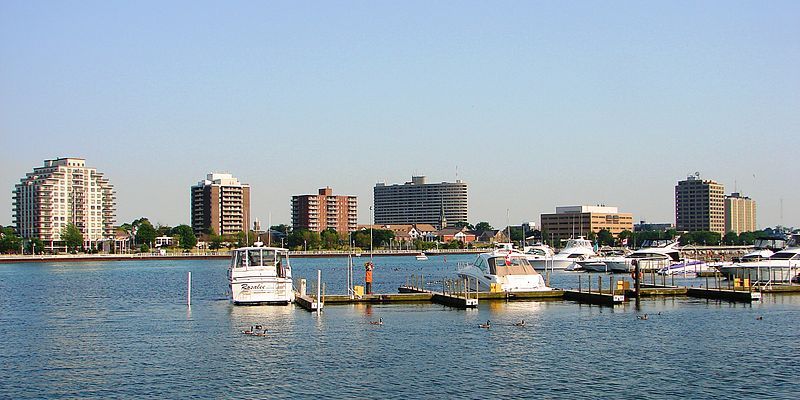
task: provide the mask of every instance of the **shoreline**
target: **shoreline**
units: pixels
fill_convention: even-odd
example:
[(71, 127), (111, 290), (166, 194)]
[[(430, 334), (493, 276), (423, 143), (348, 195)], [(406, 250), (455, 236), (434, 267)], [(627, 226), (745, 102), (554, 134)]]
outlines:
[[(0, 256), (0, 264), (24, 263), (68, 262), (126, 261), (137, 260), (147, 261), (166, 260), (189, 260), (230, 259), (230, 251), (216, 252), (193, 254), (174, 253), (168, 254), (84, 254), (72, 255), (68, 254), (54, 255), (22, 255)], [(312, 258), (347, 257), (350, 253), (342, 251), (290, 251), (289, 256), (293, 258)], [(465, 249), (449, 250), (425, 251), (429, 256), (446, 255), (475, 254), (486, 251), (485, 249)], [(415, 256), (421, 253), (420, 251), (402, 250), (382, 250), (371, 253), (373, 257), (396, 256)], [(359, 258), (370, 257), (370, 253), (362, 252)]]

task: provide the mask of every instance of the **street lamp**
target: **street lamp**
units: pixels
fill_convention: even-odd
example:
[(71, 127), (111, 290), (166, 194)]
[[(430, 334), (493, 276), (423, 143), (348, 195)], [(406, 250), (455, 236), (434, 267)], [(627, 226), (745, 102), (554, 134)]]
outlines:
[(304, 251), (307, 251), (307, 240), (304, 239)]

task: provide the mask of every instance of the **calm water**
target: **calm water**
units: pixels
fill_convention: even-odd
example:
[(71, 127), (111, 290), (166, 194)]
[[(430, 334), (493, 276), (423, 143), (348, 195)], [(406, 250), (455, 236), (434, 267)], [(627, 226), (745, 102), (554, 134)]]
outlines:
[[(642, 311), (652, 315), (647, 321), (637, 320), (633, 304), (610, 309), (559, 301), (482, 303), (478, 310), (459, 311), (436, 305), (330, 306), (319, 317), (295, 307), (233, 307), (225, 298), (227, 261), (140, 261), (134, 262), (0, 265), (0, 398), (31, 398), (346, 398), (601, 398), (798, 398), (800, 296), (766, 296), (763, 302), (750, 305), (681, 298), (642, 301)], [(452, 276), (456, 261), (471, 260), (472, 256), (448, 256), (447, 264), (440, 256), (421, 263), (410, 257), (376, 258), (375, 290), (393, 293), (409, 274), (423, 274), (431, 282)], [(314, 277), (319, 266), (330, 293), (343, 291), (345, 259), (295, 259), (293, 263), (295, 276)], [(578, 274), (555, 273), (552, 286), (576, 287)], [(256, 323), (269, 327), (268, 337), (244, 336), (239, 331)], [(185, 305), (187, 271), (193, 272), (193, 304), (190, 310)], [(476, 327), (488, 319), (494, 324), (490, 331)], [(516, 327), (511, 324), (523, 318), (528, 326)], [(383, 327), (368, 323), (383, 317)]]

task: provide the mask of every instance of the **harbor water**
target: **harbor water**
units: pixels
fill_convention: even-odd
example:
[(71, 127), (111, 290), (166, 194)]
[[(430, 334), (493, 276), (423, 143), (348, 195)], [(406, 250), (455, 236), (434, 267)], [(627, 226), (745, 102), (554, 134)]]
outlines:
[[(233, 306), (226, 298), (227, 260), (173, 260), (76, 263), (24, 263), (0, 265), (0, 398), (558, 398), (740, 398), (795, 399), (800, 375), (800, 295), (765, 295), (763, 301), (747, 304), (679, 297), (644, 299), (638, 311), (631, 302), (614, 308), (582, 305), (567, 301), (481, 302), (477, 310), (457, 310), (434, 304), (361, 305), (329, 306), (319, 315), (291, 306)], [(374, 292), (394, 293), (409, 275), (423, 276), (433, 290), (446, 278), (453, 278), (457, 261), (470, 261), (475, 257), (448, 255), (417, 262), (414, 257), (376, 257)], [(329, 294), (345, 292), (346, 258), (292, 259), (294, 277), (315, 278), (319, 268)], [(574, 289), (580, 274), (555, 271), (550, 286)], [(239, 333), (257, 323), (267, 328), (267, 336), (257, 337)], [(355, 258), (356, 285), (363, 281), (363, 263), (368, 257)], [(192, 306), (186, 307), (186, 278), (192, 272)], [(492, 329), (478, 328), (489, 319)], [(369, 324), (381, 318), (384, 325)], [(648, 320), (636, 319), (647, 312)]]

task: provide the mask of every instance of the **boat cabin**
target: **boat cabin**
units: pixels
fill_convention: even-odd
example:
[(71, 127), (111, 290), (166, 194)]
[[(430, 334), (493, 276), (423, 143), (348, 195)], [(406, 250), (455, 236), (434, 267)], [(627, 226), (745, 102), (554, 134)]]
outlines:
[(231, 262), (231, 268), (235, 271), (260, 270), (275, 270), (275, 277), (286, 277), (288, 266), (288, 250), (284, 249), (267, 247), (248, 247), (234, 250), (234, 255)]
[(504, 255), (492, 255), (487, 257), (483, 255), (479, 256), (474, 265), (488, 274), (497, 276), (516, 275), (533, 275), (538, 274), (530, 264), (525, 257), (520, 254), (512, 256)]

